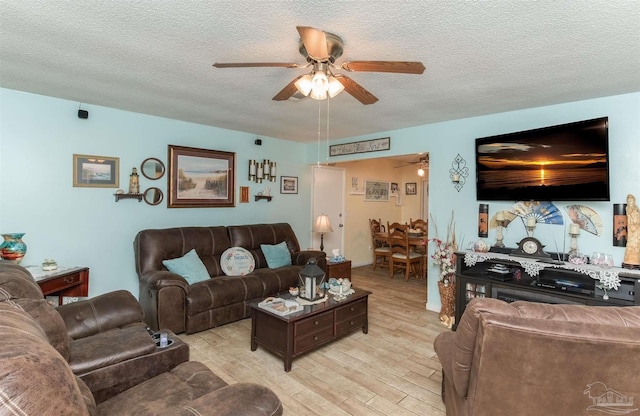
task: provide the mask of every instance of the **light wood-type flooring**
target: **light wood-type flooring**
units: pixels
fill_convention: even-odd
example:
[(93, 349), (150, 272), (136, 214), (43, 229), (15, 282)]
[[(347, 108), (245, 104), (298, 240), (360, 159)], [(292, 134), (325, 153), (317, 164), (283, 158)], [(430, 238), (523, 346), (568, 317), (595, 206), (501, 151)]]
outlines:
[(439, 322), (438, 313), (425, 310), (426, 294), (426, 281), (411, 278), (406, 283), (400, 274), (390, 280), (387, 269), (372, 271), (370, 266), (353, 268), (352, 281), (354, 286), (371, 291), (369, 298), (369, 332), (365, 334), (358, 330), (319, 349), (295, 359), (290, 373), (284, 372), (282, 360), (259, 346), (255, 353), (250, 350), (251, 318), (190, 335), (180, 335), (191, 346), (191, 359), (202, 362), (228, 383), (253, 382), (268, 386), (278, 395), (284, 406), (284, 414), (289, 416), (318, 415), (386, 415), (401, 416), (430, 415), (445, 416), (444, 405), (440, 397), (441, 381), (441, 367), (433, 348), (433, 340), (438, 333), (449, 330)]

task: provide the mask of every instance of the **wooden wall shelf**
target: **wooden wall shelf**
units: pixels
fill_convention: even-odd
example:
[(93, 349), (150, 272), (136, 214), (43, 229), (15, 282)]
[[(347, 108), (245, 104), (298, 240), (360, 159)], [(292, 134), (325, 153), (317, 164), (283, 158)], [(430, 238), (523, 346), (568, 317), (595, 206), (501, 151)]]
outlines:
[(116, 193), (115, 195), (114, 193), (115, 198), (115, 202), (117, 202), (121, 199), (137, 199), (139, 203), (140, 202), (141, 202), (143, 198), (143, 194), (141, 193), (132, 194), (126, 193), (119, 193), (121, 194)]
[(255, 201), (258, 201), (262, 199), (265, 199), (270, 202), (272, 198), (272, 196), (259, 195), (255, 195)]

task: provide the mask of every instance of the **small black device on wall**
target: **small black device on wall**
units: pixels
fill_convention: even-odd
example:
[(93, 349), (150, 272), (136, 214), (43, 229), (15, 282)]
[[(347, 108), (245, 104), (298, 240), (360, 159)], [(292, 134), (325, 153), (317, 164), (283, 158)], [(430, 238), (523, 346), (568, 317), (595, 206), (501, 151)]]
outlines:
[(262, 140), (260, 139), (256, 139), (254, 143), (259, 146), (262, 145)]
[(78, 118), (83, 119), (88, 119), (89, 115), (88, 111), (86, 110), (79, 109), (78, 112)]

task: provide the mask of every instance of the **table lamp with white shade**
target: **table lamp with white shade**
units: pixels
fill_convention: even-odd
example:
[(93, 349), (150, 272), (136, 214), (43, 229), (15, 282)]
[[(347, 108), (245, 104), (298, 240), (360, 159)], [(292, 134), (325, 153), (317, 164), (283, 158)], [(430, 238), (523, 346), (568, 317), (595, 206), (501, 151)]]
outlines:
[(314, 232), (320, 233), (321, 237), (320, 247), (320, 251), (324, 251), (323, 237), (325, 232), (333, 232), (328, 215), (324, 214), (320, 214), (316, 219), (313, 229)]

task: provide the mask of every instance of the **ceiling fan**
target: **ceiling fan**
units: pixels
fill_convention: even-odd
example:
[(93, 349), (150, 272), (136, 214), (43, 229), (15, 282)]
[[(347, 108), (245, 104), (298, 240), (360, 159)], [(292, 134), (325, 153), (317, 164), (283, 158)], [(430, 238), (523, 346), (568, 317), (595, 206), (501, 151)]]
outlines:
[(418, 161), (412, 162), (408, 162), (402, 165), (397, 166), (394, 168), (402, 168), (404, 167), (418, 165), (418, 174), (419, 176), (423, 176), (425, 175), (425, 171), (428, 170), (429, 166), (429, 156), (428, 155), (421, 157)]
[(415, 74), (422, 74), (426, 67), (420, 62), (396, 61), (349, 61), (336, 66), (335, 62), (343, 53), (343, 41), (338, 35), (310, 27), (302, 26), (296, 26), (300, 35), (299, 52), (306, 60), (306, 64), (269, 62), (253, 63), (216, 63), (212, 65), (217, 68), (263, 67), (305, 68), (312, 67), (311, 73), (298, 76), (272, 98), (277, 101), (287, 100), (295, 95), (310, 96), (315, 99), (320, 100), (335, 96), (344, 90), (363, 104), (372, 104), (378, 101), (376, 97), (359, 84), (343, 74), (333, 73), (333, 69), (340, 69), (350, 72), (377, 72)]
[(429, 156), (427, 155), (425, 156), (421, 156), (418, 160), (414, 161), (407, 161), (403, 164), (395, 167), (395, 168), (399, 168), (416, 165), (420, 165), (421, 167), (428, 168), (429, 164)]

